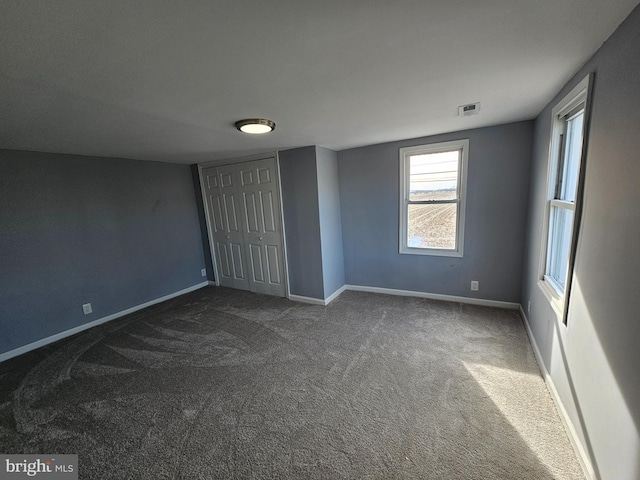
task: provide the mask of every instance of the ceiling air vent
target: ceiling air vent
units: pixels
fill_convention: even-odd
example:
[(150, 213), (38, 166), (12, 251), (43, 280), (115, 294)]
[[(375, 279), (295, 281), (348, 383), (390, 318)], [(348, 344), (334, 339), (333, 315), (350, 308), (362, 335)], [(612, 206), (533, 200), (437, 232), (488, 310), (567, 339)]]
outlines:
[(479, 113), (480, 111), (480, 102), (464, 105), (458, 107), (458, 113), (459, 117), (465, 117), (475, 115)]

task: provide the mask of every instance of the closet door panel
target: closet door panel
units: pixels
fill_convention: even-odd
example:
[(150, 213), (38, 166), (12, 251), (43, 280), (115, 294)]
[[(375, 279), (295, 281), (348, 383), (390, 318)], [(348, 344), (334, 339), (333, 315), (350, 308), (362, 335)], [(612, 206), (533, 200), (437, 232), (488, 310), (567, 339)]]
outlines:
[(206, 168), (202, 170), (204, 187), (210, 226), (210, 238), (215, 256), (220, 284), (226, 286), (279, 296), (286, 296), (282, 225), (279, 190), (275, 158)]

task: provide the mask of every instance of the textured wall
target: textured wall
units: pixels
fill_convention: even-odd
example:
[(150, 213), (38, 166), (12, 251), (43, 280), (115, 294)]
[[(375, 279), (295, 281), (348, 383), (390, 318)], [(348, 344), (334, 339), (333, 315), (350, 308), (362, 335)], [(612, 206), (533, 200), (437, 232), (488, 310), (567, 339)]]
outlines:
[[(202, 281), (200, 269), (205, 267), (192, 176), (189, 166), (162, 163), (0, 150), (0, 352), (5, 352), (80, 325), (192, 286)], [(83, 315), (81, 304), (92, 302), (93, 314)]]
[[(531, 152), (532, 122), (521, 122), (512, 124), (339, 151), (338, 156), (346, 283), (513, 302), (519, 302), (528, 182)], [(461, 139), (469, 138), (467, 202), (463, 258), (408, 255), (398, 254), (399, 196), (399, 148), (409, 146)], [(480, 280), (480, 290), (472, 293), (469, 288), (471, 280)]]
[(322, 273), (322, 257), (318, 197), (318, 186), (316, 166), (316, 150), (314, 146), (310, 146), (279, 152), (282, 196), (286, 241), (290, 294), (320, 299), (324, 298), (324, 291)]
[[(603, 479), (630, 480), (640, 478), (640, 378), (638, 374), (640, 329), (640, 255), (637, 250), (640, 231), (640, 93), (640, 7), (638, 7), (536, 119), (525, 270), (522, 298), (524, 306), (530, 301), (529, 323), (564, 404), (582, 439), (584, 448), (595, 460), (596, 467)], [(543, 216), (552, 107), (589, 72), (595, 72), (590, 134), (588, 143), (584, 207), (576, 260), (567, 327), (562, 325), (537, 286)]]
[(320, 147), (316, 147), (319, 210), (322, 256), (324, 292), (324, 299), (330, 296), (345, 284), (341, 215), (337, 156), (336, 152)]

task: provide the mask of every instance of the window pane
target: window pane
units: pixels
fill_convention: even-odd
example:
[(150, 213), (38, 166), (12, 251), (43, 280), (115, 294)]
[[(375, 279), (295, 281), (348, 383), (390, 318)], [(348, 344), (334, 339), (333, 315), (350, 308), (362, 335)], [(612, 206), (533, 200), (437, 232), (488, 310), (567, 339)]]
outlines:
[(414, 248), (455, 249), (457, 210), (457, 203), (447, 203), (443, 204), (408, 204), (408, 226), (407, 247)]
[(438, 200), (446, 200), (457, 199), (458, 170), (460, 153), (459, 149), (454, 151), (415, 155), (410, 156), (409, 174), (410, 178), (409, 195), (410, 201)]
[(562, 173), (562, 189), (560, 193), (560, 199), (574, 202), (576, 193), (578, 174), (580, 162), (582, 146), (582, 135), (584, 111), (582, 111), (567, 121), (567, 135), (564, 159), (564, 170)]
[(547, 275), (551, 277), (564, 290), (566, 280), (573, 218), (573, 211), (563, 208), (551, 206), (550, 225), (549, 256)]

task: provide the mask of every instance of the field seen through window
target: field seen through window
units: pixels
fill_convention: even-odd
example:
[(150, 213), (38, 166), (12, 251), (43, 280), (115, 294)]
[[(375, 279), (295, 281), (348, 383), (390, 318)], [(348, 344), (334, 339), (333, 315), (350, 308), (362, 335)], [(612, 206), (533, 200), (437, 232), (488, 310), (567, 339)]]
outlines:
[[(410, 178), (409, 198), (410, 202), (457, 200), (458, 169), (460, 150), (451, 151), (414, 155), (410, 157)], [(408, 247), (420, 248), (455, 249), (457, 214), (457, 203), (409, 203), (408, 207), (407, 236)]]

